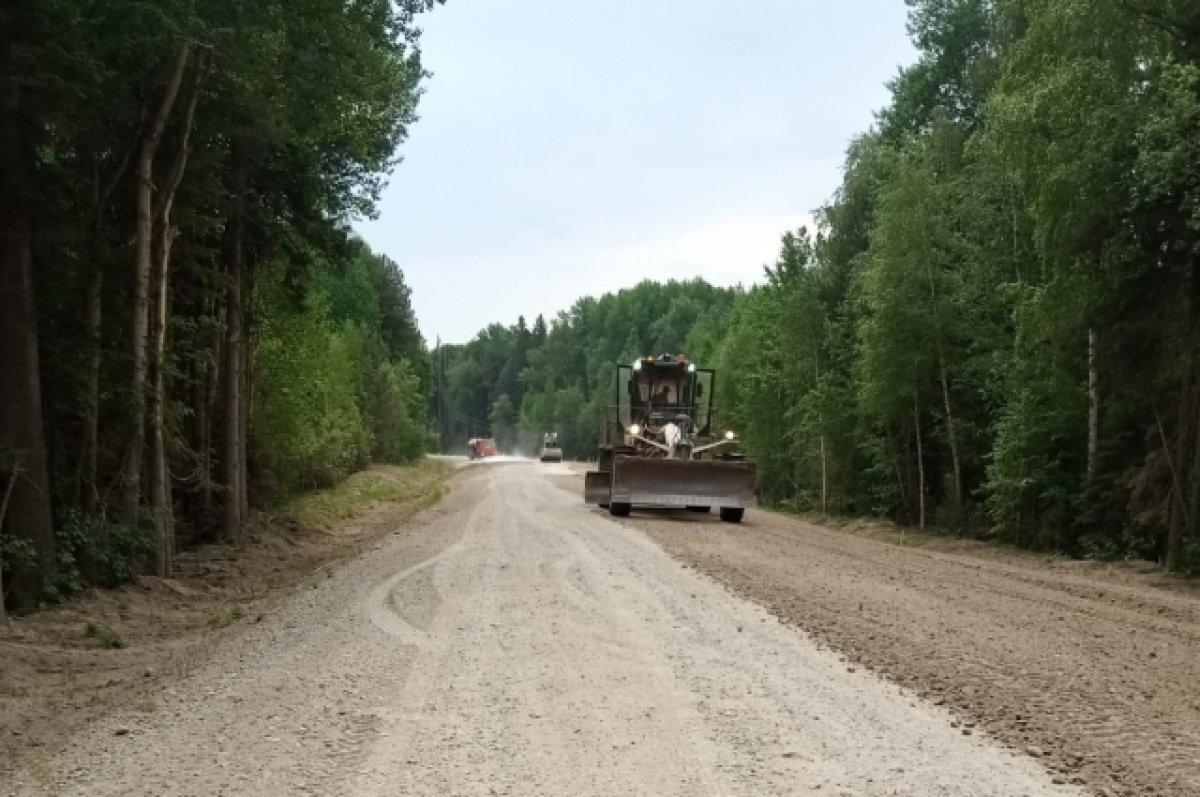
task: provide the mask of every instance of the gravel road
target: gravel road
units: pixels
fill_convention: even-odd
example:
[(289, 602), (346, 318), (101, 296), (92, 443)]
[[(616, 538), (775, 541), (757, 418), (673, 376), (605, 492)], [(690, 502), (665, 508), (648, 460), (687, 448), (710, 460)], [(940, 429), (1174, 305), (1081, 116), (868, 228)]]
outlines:
[(948, 711), (851, 663), (714, 580), (674, 558), (642, 531), (584, 507), (563, 466), (502, 463), (470, 466), (444, 500), (369, 552), (217, 643), (200, 665), (158, 697), (151, 709), (131, 707), (91, 726), (59, 754), (31, 762), (0, 794), (135, 795), (879, 795), (1082, 795), (1074, 786), (1056, 785), (1034, 759), (998, 745), (977, 728), (960, 727)]
[(1098, 794), (1129, 796), (1193, 797), (1200, 794), (1200, 605), (1195, 583), (1162, 575), (1153, 568), (1047, 559), (960, 540), (907, 540), (836, 531), (779, 514), (758, 512), (736, 530), (709, 518), (636, 515), (626, 522), (680, 559), (865, 666), (975, 719), (984, 730), (1020, 750), (1031, 749), (1059, 778), (1084, 782)]

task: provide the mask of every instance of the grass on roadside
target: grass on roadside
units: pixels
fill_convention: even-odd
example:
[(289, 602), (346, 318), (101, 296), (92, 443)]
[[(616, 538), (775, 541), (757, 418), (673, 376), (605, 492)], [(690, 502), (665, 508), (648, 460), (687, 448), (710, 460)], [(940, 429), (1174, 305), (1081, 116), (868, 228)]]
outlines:
[(219, 607), (209, 617), (207, 623), (208, 627), (215, 630), (227, 627), (238, 620), (243, 619), (246, 615), (245, 610), (241, 605), (235, 605)]
[(1027, 559), (1038, 559), (1048, 564), (1073, 560), (1070, 556), (1060, 551), (1032, 551), (979, 533), (961, 532), (942, 526), (932, 525), (923, 530), (899, 525), (887, 519), (832, 515), (823, 515), (819, 512), (803, 511), (784, 511), (814, 525), (843, 533), (847, 533), (906, 548), (930, 548), (940, 550), (959, 550), (970, 547), (995, 549)]
[(441, 499), (441, 484), (451, 467), (447, 462), (434, 459), (424, 459), (407, 466), (374, 465), (351, 476), (336, 486), (305, 495), (289, 501), (282, 506), (280, 514), (307, 527), (328, 530), (341, 521), (355, 517), (373, 503), (385, 501), (416, 502), (423, 506), (431, 505)]
[(120, 634), (105, 624), (94, 621), (88, 621), (85, 625), (82, 633), (84, 638), (92, 642), (95, 646), (106, 649), (119, 649), (125, 647), (125, 643)]

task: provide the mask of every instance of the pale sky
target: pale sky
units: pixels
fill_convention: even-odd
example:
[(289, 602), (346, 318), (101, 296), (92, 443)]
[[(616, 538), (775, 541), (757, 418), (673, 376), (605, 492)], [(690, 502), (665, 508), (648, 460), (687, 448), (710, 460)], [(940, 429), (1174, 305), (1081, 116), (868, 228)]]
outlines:
[(887, 98), (885, 82), (916, 57), (906, 37), (904, 0), (450, 0), (422, 18), (424, 62), (432, 74), (398, 166), (382, 199), (379, 219), (355, 225), (372, 247), (399, 262), (413, 292), (414, 306), (426, 341), (465, 342), (489, 322), (514, 323), (519, 315), (552, 317), (579, 298), (629, 287), (641, 280), (700, 277), (719, 285), (752, 284), (775, 257), (782, 232), (810, 222), (812, 212), (835, 192), (848, 140), (868, 127)]

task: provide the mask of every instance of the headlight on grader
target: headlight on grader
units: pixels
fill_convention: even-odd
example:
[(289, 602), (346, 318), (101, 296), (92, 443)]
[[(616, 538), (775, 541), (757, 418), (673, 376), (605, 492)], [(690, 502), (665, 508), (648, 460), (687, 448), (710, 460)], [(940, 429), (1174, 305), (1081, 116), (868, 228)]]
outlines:
[(641, 434), (641, 426), (635, 423), (629, 427), (629, 433), (634, 436), (637, 436)]
[(725, 439), (730, 441), (735, 440), (736, 434), (731, 430), (725, 432)]

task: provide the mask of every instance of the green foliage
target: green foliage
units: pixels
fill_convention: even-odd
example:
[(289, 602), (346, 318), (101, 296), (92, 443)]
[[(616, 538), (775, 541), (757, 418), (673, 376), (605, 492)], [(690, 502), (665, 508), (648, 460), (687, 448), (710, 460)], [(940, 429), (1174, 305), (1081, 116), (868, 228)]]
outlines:
[(260, 388), (257, 395), (252, 443), (256, 461), (273, 480), (271, 493), (282, 494), (329, 485), (363, 465), (370, 456), (370, 430), (356, 400), (355, 388), (361, 363), (356, 350), (353, 327), (332, 328), (326, 299), (320, 294), (310, 294), (299, 307), (289, 307), (276, 282), (263, 281), (259, 298), (265, 305), (257, 352)]
[(37, 550), (30, 540), (12, 535), (0, 534), (0, 568), (3, 568), (3, 581), (5, 594), (0, 595), (0, 600), (6, 600), (17, 575), (39, 566)]
[[(114, 587), (127, 582), (143, 571), (154, 549), (152, 530), (145, 524), (133, 526), (77, 511), (68, 514), (56, 532), (55, 560), (49, 578), (45, 581), (40, 599), (52, 603), (64, 600), (90, 586)], [(10, 536), (0, 536), (0, 562), (5, 568), (6, 584), (11, 583), (10, 578), (28, 568), (39, 567), (36, 551), (27, 540)]]
[(1188, 575), (1195, 577), (1200, 575), (1200, 539), (1193, 537), (1187, 541), (1185, 545), (1181, 570)]
[(143, 572), (154, 550), (153, 532), (150, 524), (128, 525), (110, 519), (73, 511), (67, 517), (57, 532), (57, 554), (59, 558), (55, 579), (51, 585), (53, 597), (62, 599), (77, 592), (86, 584), (110, 588), (132, 580), (138, 573)]
[(1191, 414), (1200, 395), (1193, 319), (1200, 316), (1195, 164), (1200, 120), (1198, 53), (1176, 35), (1196, 20), (1177, 10), (1160, 15), (1083, 0), (1033, 3), (911, 0), (910, 29), (921, 56), (892, 84), (893, 96), (877, 127), (851, 144), (842, 187), (819, 216), (820, 233), (809, 252), (787, 238), (765, 284), (741, 298), (721, 334), (699, 324), (693, 338), (713, 350), (732, 387), (734, 417), (757, 463), (764, 496), (791, 507), (813, 507), (819, 495), (833, 511), (876, 511), (910, 524), (921, 516), (1030, 547), (1099, 556), (1172, 556), (1168, 526), (1195, 540), (1200, 530), (1200, 461)]
[(1019, 545), (1063, 550), (1067, 542), (1066, 534), (1072, 527), (1082, 486), (1081, 476), (1084, 454), (1080, 432), (1086, 421), (1086, 400), (1079, 387), (1064, 373), (1051, 365), (1046, 367), (1029, 366), (1023, 374), (1020, 386), (1014, 389), (997, 424), (996, 438), (988, 474), (988, 510), (1000, 536)]
[(376, 461), (400, 464), (414, 460), (427, 450), (430, 444), (424, 418), (425, 400), (420, 384), (407, 360), (379, 362), (367, 369), (366, 375), (369, 385), (367, 400), (368, 416), (373, 419), (372, 438), (372, 456)]
[[(223, 523), (220, 503), (231, 494), (259, 506), (277, 493), (329, 481), (375, 457), (404, 462), (426, 446), (424, 411), (432, 379), (400, 267), (352, 239), (352, 221), (373, 214), (380, 190), (414, 121), (423, 78), (416, 16), (438, 0), (383, 2), (123, 0), (30, 0), (0, 14), (0, 70), (19, 147), (4, 145), (0, 205), (28, 209), (29, 231), (6, 216), (2, 226), (18, 231), (8, 250), (32, 247), (34, 284), (17, 300), (36, 302), (36, 326), (49, 484), (35, 486), (61, 534), (55, 555), (48, 523), (35, 524), (43, 565), (58, 564), (49, 591), (59, 597), (92, 583), (118, 583), (147, 565), (143, 550), (116, 527), (80, 518), (113, 514), (116, 495), (132, 496), (126, 519), (170, 493), (170, 506), (156, 508), (152, 519), (169, 519), (180, 544), (238, 533), (236, 517)], [(159, 362), (157, 336), (139, 329), (143, 316), (155, 321), (131, 274), (139, 220), (138, 189), (153, 184), (152, 233), (155, 267), (159, 243), (170, 237), (164, 352)], [(163, 376), (163, 422), (140, 409), (160, 402), (132, 390)], [(16, 586), (26, 604), (37, 601), (41, 579), (22, 578)], [(123, 465), (139, 458), (145, 477), (124, 479)], [(156, 438), (168, 463), (150, 473)], [(147, 180), (137, 173), (143, 146), (151, 156)], [(163, 104), (173, 75), (180, 76), (176, 102)], [(149, 486), (164, 471), (172, 475), (167, 491)], [(229, 364), (244, 368), (244, 380), (226, 379)], [(6, 574), (16, 565), (17, 548), (8, 546)], [(155, 303), (158, 280), (152, 274), (148, 300)], [(146, 450), (128, 448), (144, 432)]]
[(510, 397), (506, 394), (500, 394), (493, 403), (489, 412), (489, 424), (499, 449), (503, 452), (512, 452), (516, 443), (518, 435), (517, 423), (518, 419), (517, 412)]
[[(341, 275), (326, 271), (319, 285), (298, 300), (286, 289), (282, 268), (268, 270), (258, 289), (260, 326), (257, 347), (258, 385), (251, 442), (263, 489), (277, 498), (333, 484), (372, 460), (401, 464), (421, 456), (427, 442), (424, 389), (408, 358), (390, 347), (381, 330), (385, 323), (398, 324), (395, 314), (386, 318), (370, 271), (377, 258), (359, 256)], [(389, 285), (403, 285), (395, 275)], [(404, 322), (415, 329), (411, 316)]]

